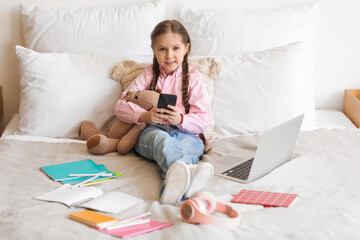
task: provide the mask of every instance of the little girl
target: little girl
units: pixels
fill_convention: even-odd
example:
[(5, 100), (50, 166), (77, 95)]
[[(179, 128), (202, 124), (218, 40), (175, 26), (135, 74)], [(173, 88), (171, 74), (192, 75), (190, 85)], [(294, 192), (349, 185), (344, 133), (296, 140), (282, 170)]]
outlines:
[[(147, 126), (140, 136), (134, 150), (141, 156), (156, 161), (160, 168), (161, 177), (165, 181), (161, 192), (160, 202), (164, 204), (175, 204), (191, 196), (201, 189), (206, 182), (213, 176), (213, 166), (209, 163), (201, 163), (197, 164), (204, 151), (204, 145), (198, 134), (204, 133), (209, 121), (209, 106), (208, 97), (202, 76), (197, 69), (188, 65), (188, 57), (191, 47), (189, 35), (183, 25), (175, 20), (165, 20), (157, 25), (151, 35), (151, 46), (154, 53), (153, 64), (147, 67), (144, 73), (139, 75), (125, 91), (115, 107), (115, 114), (122, 121), (140, 124), (146, 122)], [(135, 104), (126, 101), (126, 92), (131, 91), (149, 90), (161, 89), (163, 93), (178, 95), (176, 106), (167, 105), (172, 110), (154, 108), (149, 111), (144, 110)]]

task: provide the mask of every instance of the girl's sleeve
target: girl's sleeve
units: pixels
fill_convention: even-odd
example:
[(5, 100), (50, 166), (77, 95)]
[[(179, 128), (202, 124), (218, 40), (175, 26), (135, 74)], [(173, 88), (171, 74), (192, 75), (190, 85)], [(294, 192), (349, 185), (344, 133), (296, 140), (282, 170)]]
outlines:
[(149, 68), (147, 68), (146, 71), (138, 76), (124, 91), (121, 98), (118, 100), (115, 106), (115, 114), (117, 118), (125, 122), (131, 123), (135, 123), (140, 124), (138, 120), (142, 113), (147, 110), (140, 107), (136, 104), (131, 102), (127, 102), (126, 99), (126, 93), (130, 91), (140, 91), (145, 90), (147, 89), (149, 74), (153, 75), (149, 72)]
[(191, 76), (190, 80), (192, 84), (189, 89), (189, 100), (190, 108), (188, 114), (183, 114), (183, 119), (182, 123), (178, 126), (179, 130), (195, 134), (205, 133), (205, 128), (209, 125), (209, 121), (210, 115), (209, 117), (210, 105), (208, 95), (205, 84), (202, 77), (200, 73), (196, 70), (195, 72), (191, 72), (190, 76)]

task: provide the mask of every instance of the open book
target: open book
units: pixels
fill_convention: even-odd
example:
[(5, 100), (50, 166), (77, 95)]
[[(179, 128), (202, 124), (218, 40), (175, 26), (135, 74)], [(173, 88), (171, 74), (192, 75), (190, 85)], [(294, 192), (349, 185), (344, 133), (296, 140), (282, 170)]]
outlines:
[(108, 192), (104, 193), (100, 188), (89, 186), (91, 187), (83, 187), (73, 188), (70, 184), (66, 184), (48, 193), (36, 197), (33, 199), (54, 202), (59, 202), (64, 204), (70, 207), (80, 207), (85, 208), (111, 213), (118, 213), (143, 201), (144, 200), (124, 193), (113, 191)]

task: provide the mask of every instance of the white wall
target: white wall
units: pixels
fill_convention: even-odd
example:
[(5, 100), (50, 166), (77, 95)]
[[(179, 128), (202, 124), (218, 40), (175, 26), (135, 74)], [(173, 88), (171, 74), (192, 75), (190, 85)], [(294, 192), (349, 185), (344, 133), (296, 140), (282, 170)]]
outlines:
[[(315, 80), (315, 99), (317, 108), (328, 108), (342, 110), (343, 98), (343, 90), (347, 88), (360, 88), (360, 13), (360, 1), (354, 0), (317, 0), (320, 4), (320, 20), (319, 33), (316, 43)], [(18, 1), (10, 0), (0, 0), (0, 27), (1, 31), (0, 40), (0, 83), (3, 87), (4, 109), (4, 116), (0, 125), (0, 133), (13, 116), (18, 111), (19, 101), (19, 79), (17, 71), (17, 61), (14, 50), (15, 44), (23, 45), (22, 30), (21, 20), (19, 6), (21, 2), (30, 3), (36, 3), (50, 5), (83, 5), (92, 6), (117, 3), (134, 2), (133, 0), (22, 0)], [(299, 3), (308, 2), (312, 0), (220, 0), (167, 0), (167, 18), (178, 18), (179, 10), (183, 3), (190, 4), (194, 7), (199, 8), (262, 8), (286, 6)], [(136, 0), (137, 2), (146, 0)]]

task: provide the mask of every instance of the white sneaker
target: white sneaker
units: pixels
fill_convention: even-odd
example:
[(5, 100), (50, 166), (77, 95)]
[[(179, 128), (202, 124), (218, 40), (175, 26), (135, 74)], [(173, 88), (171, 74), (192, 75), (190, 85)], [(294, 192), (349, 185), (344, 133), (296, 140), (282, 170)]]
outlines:
[(213, 165), (207, 162), (201, 162), (201, 163), (193, 165), (189, 165), (190, 170), (191, 174), (191, 181), (187, 191), (186, 191), (184, 196), (187, 198), (192, 196), (203, 189), (204, 185), (209, 181), (214, 174), (214, 170)]
[(176, 161), (171, 165), (166, 174), (165, 183), (165, 187), (160, 199), (160, 203), (165, 204), (175, 204), (179, 203), (187, 189), (188, 189), (190, 182), (190, 173), (189, 166), (185, 163), (180, 161)]

